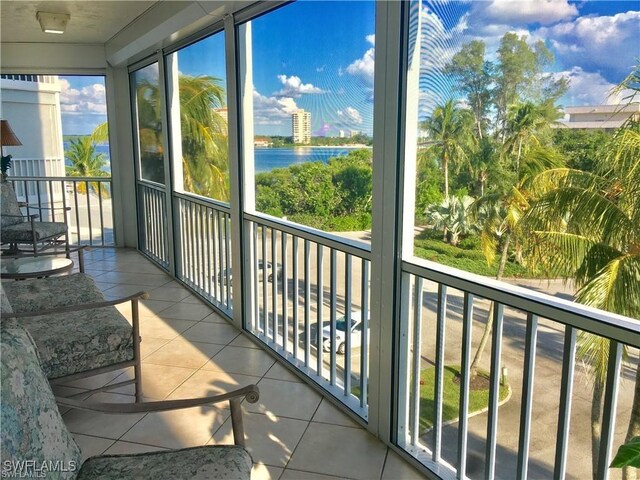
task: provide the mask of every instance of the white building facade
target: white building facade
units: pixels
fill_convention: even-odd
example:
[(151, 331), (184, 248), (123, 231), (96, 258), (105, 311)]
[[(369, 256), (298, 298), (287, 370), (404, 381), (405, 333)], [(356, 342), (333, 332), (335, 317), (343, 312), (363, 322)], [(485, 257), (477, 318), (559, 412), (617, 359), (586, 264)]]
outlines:
[(293, 143), (300, 144), (309, 144), (311, 139), (311, 113), (304, 110), (298, 110), (292, 114), (292, 131)]

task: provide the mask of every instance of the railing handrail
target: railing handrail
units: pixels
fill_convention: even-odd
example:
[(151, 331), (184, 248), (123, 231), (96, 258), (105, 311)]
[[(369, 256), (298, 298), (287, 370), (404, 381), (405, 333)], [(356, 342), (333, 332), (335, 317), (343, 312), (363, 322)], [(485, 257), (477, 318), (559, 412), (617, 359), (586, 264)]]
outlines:
[(8, 176), (7, 179), (9, 181), (93, 181), (91, 182), (97, 181), (112, 182), (112, 177), (110, 176), (87, 177), (73, 176)]
[(244, 213), (243, 219), (272, 228), (340, 251), (349, 254), (362, 258), (366, 260), (371, 260), (371, 252), (370, 245), (364, 242), (358, 240), (350, 239), (302, 225), (292, 223), (282, 219), (264, 214), (254, 214)]
[(474, 295), (534, 314), (542, 318), (546, 318), (626, 344), (640, 348), (640, 321), (638, 320), (573, 302), (529, 289), (509, 284), (493, 279), (470, 273), (464, 271), (464, 278), (460, 276), (459, 270), (422, 259), (416, 259), (411, 262), (403, 261), (402, 266), (403, 271)]
[(202, 206), (209, 207), (228, 213), (232, 212), (230, 206), (220, 201), (189, 192), (179, 192), (175, 191), (172, 192), (174, 197), (202, 205)]

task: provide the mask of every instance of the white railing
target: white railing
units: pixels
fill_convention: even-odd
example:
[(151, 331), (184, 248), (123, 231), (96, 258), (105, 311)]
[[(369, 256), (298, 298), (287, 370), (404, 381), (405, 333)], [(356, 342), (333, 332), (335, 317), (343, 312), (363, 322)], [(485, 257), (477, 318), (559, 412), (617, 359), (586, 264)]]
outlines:
[(229, 316), (232, 316), (232, 289), (230, 211), (229, 207), (209, 199), (188, 194), (173, 193), (176, 228), (177, 251), (176, 260), (176, 276), (202, 297), (210, 302)]
[(27, 203), (25, 214), (38, 214), (41, 221), (51, 221), (66, 222), (69, 228), (70, 240), (72, 244), (96, 246), (111, 246), (115, 245), (113, 213), (112, 208), (111, 177), (57, 177), (13, 176), (8, 179), (12, 184), (17, 195), (19, 201)]
[(262, 216), (245, 215), (245, 232), (251, 239), (249, 280), (252, 312), (248, 315), (247, 329), (294, 366), (363, 418), (367, 418), (368, 396), (370, 256), (368, 245), (300, 226), (294, 226)]
[[(442, 478), (562, 478), (591, 475), (591, 466), (580, 459), (590, 447), (590, 425), (581, 425), (581, 442), (568, 435), (591, 414), (588, 366), (581, 369), (577, 352), (582, 332), (589, 332), (609, 341), (607, 375), (603, 385), (601, 431), (602, 445), (593, 464), (598, 478), (606, 478), (613, 447), (622, 443), (625, 428), (617, 414), (620, 395), (619, 383), (636, 365), (640, 343), (640, 322), (525, 289), (425, 261), (401, 262), (401, 283), (395, 341), (398, 362), (395, 370), (396, 444)], [(270, 217), (244, 213), (242, 259), (244, 320), (247, 331), (363, 419), (368, 419), (370, 277), (371, 255), (369, 245)], [(231, 214), (229, 206), (190, 194), (173, 193), (177, 278), (227, 316), (232, 318), (233, 280), (231, 264)], [(481, 366), (489, 396), (478, 415), (471, 403), (472, 379), (470, 364), (490, 312), (493, 326)], [(155, 189), (144, 198), (149, 213), (153, 251), (165, 252), (162, 223), (165, 191)], [(458, 414), (445, 414), (445, 370), (458, 369), (459, 394), (455, 402)], [(423, 371), (433, 367), (432, 386), (424, 386)], [(624, 365), (621, 354), (626, 347), (632, 367)], [(622, 411), (628, 415), (630, 404), (627, 391)], [(351, 324), (354, 328), (353, 334), (345, 334)]]
[[(632, 361), (637, 361), (637, 349), (640, 345), (640, 322), (587, 307), (531, 290), (508, 285), (425, 261), (419, 264), (404, 262), (402, 266), (402, 316), (399, 346), (400, 352), (397, 444), (441, 477), (472, 478), (557, 478), (590, 476), (590, 463), (578, 460), (587, 452), (571, 450), (569, 434), (572, 420), (580, 422), (586, 447), (590, 448), (590, 405), (573, 393), (578, 377), (586, 383), (590, 377), (576, 366), (576, 352), (580, 330), (609, 340), (607, 373), (604, 385), (601, 430), (601, 446), (595, 466), (598, 478), (607, 478), (615, 432), (617, 445), (623, 442), (626, 424), (615, 430), (623, 347), (627, 346)], [(489, 399), (481, 416), (472, 420), (469, 402), (471, 387), (470, 363), (487, 318), (488, 311), (492, 312), (493, 328), (482, 367), (488, 370)], [(445, 388), (445, 367), (459, 366), (459, 414), (445, 425), (443, 418), (443, 392)], [(500, 389), (508, 371), (514, 379), (509, 404), (501, 407)], [(425, 394), (422, 373), (427, 368), (434, 368), (433, 390)], [(498, 421), (503, 410), (510, 420)], [(539, 364), (544, 373), (535, 372)], [(534, 380), (541, 383), (537, 389)]]
[(164, 187), (142, 182), (138, 182), (138, 204), (139, 246), (140, 250), (160, 265), (163, 269), (168, 269), (170, 260), (169, 249), (167, 217), (166, 195)]

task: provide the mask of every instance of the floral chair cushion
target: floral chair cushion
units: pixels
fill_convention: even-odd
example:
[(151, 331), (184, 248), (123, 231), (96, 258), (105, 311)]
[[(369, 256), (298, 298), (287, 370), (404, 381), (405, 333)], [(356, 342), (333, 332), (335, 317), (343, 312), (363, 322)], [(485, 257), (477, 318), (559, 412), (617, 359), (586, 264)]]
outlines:
[[(2, 242), (31, 243), (34, 241), (31, 222), (25, 222), (8, 226), (2, 228), (0, 235)], [(60, 222), (35, 222), (34, 226), (35, 234), (35, 241), (38, 241), (49, 238), (63, 236), (67, 231), (67, 224)]]
[(114, 306), (95, 309), (19, 319), (33, 337), (39, 352), (43, 370), (49, 380), (134, 359), (133, 330), (130, 324), (118, 311)]
[(11, 304), (7, 296), (4, 288), (5, 282), (0, 282), (0, 313), (3, 314), (13, 313), (14, 312)]
[(8, 226), (23, 223), (24, 219), (17, 200), (15, 192), (10, 183), (6, 182), (0, 181), (0, 225), (3, 229)]
[(146, 479), (168, 478), (177, 480), (182, 479), (246, 479), (250, 479), (252, 460), (250, 456), (244, 448), (236, 446), (205, 446), (172, 451), (167, 451), (130, 455), (121, 455), (94, 457), (87, 460), (83, 465), (78, 477), (79, 480), (99, 479), (104, 480), (117, 480), (125, 478)]
[(53, 308), (105, 301), (102, 293), (91, 277), (82, 273), (69, 275), (11, 282), (4, 282), (4, 292), (10, 300), (15, 311), (20, 313), (31, 312)]
[(0, 390), (2, 401), (0, 412), (2, 431), (1, 439), (2, 477), (29, 477), (34, 478), (45, 471), (47, 478), (58, 479), (75, 478), (81, 462), (80, 451), (62, 420), (49, 384), (40, 367), (33, 342), (26, 331), (20, 326), (3, 322), (0, 326), (0, 339), (1, 377)]

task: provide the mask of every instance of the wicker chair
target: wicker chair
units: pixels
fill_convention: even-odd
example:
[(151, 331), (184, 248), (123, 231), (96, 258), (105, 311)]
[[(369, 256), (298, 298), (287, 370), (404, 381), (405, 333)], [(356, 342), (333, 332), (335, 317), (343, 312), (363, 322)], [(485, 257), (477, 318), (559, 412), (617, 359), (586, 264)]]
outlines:
[[(142, 385), (138, 301), (149, 296), (144, 291), (131, 296), (111, 301), (105, 301), (101, 291), (90, 276), (80, 273), (70, 275), (1, 283), (0, 288), (3, 320), (16, 319), (29, 332), (38, 348), (42, 370), (52, 385), (63, 384), (76, 380), (133, 366), (134, 378), (106, 385), (93, 391), (110, 390), (134, 383), (136, 401), (142, 401)], [(116, 309), (114, 305), (131, 302), (132, 324)]]
[[(68, 228), (65, 222), (57, 222), (37, 221), (40, 215), (32, 214), (27, 216), (23, 215), (21, 208), (28, 206), (24, 203), (18, 202), (15, 191), (9, 182), (0, 181), (0, 244), (9, 245), (9, 251), (13, 253), (20, 251), (19, 245), (28, 245), (28, 251), (36, 255), (43, 249), (52, 246), (64, 246), (66, 252), (69, 253), (69, 243)], [(57, 208), (33, 207), (42, 210), (52, 210)], [(63, 210), (68, 211), (70, 207), (62, 207)]]
[[(16, 322), (3, 320), (0, 330), (1, 383), (2, 408), (0, 414), (2, 429), (0, 454), (2, 459), (1, 477), (37, 477), (77, 479), (152, 479), (163, 478), (180, 479), (209, 478), (249, 480), (253, 460), (244, 447), (241, 402), (243, 398), (254, 404), (259, 398), (258, 387), (252, 385), (221, 395), (213, 397), (129, 404), (83, 401), (55, 397), (41, 368), (36, 347), (28, 332)], [(63, 420), (55, 402), (62, 406), (106, 413), (139, 413), (163, 411), (229, 401), (234, 441), (235, 445), (218, 445), (130, 455), (109, 455), (92, 457), (83, 462), (79, 449)]]

